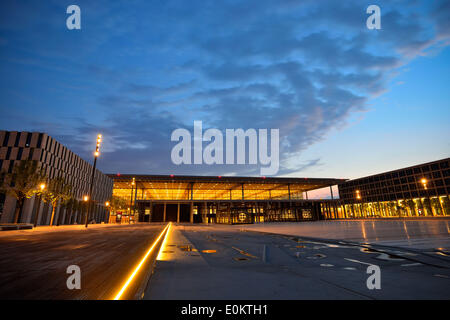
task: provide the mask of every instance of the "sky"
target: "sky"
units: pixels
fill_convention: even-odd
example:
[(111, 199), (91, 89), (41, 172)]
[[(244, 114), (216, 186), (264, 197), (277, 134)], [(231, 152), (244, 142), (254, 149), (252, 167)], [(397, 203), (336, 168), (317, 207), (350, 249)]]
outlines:
[[(171, 151), (175, 144), (170, 138), (174, 129), (183, 128), (193, 132), (193, 121), (202, 121), (204, 128), (231, 129), (280, 129), (280, 168), (276, 176), (354, 178), (448, 157), (450, 153), (450, 89), (450, 1), (314, 1), (284, 0), (210, 1), (206, 0), (122, 1), (18, 1), (2, 0), (0, 8), (0, 129), (9, 130), (46, 132), (91, 163), (98, 132), (104, 136), (98, 168), (107, 173), (117, 173), (260, 176), (260, 165), (174, 165), (171, 160)], [(81, 30), (69, 30), (66, 26), (67, 6), (77, 4), (81, 10)], [(366, 8), (373, 3), (381, 8), (381, 29), (368, 29)]]

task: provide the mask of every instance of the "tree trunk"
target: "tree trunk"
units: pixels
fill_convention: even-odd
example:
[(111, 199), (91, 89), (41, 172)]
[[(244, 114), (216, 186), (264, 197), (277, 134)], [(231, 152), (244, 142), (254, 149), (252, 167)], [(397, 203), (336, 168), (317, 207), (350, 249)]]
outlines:
[(69, 210), (69, 214), (67, 215), (66, 213), (66, 223), (64, 224), (70, 224), (68, 225), (72, 224), (73, 208), (73, 206), (70, 206)]
[(23, 199), (18, 199), (20, 200), (17, 200), (15, 211), (14, 222), (15, 224), (19, 222), (20, 218), (20, 214), (22, 210), (23, 204), (24, 203)]
[(56, 209), (56, 203), (55, 206), (53, 203), (52, 205), (52, 212), (50, 222), (50, 224), (48, 225), (52, 226), (53, 224), (54, 217)]

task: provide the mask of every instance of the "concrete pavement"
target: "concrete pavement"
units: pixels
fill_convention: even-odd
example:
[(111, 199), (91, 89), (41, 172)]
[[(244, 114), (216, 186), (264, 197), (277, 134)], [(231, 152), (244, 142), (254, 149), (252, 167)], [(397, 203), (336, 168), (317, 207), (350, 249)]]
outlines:
[[(444, 256), (430, 256), (404, 249), (370, 246), (359, 246), (356, 242), (316, 240), (296, 236), (269, 234), (242, 230), (248, 226), (190, 225), (180, 225), (172, 228), (165, 249), (165, 255), (157, 263), (155, 272), (144, 295), (144, 299), (256, 299), (260, 300), (289, 299), (450, 299), (450, 260)], [(367, 269), (368, 265), (378, 265), (381, 271), (381, 290), (367, 288)]]

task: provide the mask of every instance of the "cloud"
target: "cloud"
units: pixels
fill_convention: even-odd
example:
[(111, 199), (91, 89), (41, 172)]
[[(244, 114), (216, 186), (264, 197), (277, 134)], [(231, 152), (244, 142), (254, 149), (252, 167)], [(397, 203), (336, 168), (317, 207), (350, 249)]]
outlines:
[[(79, 2), (84, 16), (81, 33), (77, 35), (55, 27), (62, 18), (55, 13), (62, 7), (58, 2), (48, 8), (48, 22), (39, 25), (39, 18), (25, 7), (20, 7), (28, 19), (27, 26), (42, 26), (38, 33), (30, 36), (30, 28), (22, 27), (15, 29), (12, 19), (4, 19), (0, 25), (1, 57), (18, 61), (57, 61), (56, 66), (65, 66), (57, 71), (66, 76), (59, 79), (69, 82), (54, 95), (65, 96), (71, 90), (69, 84), (78, 84), (77, 96), (83, 95), (69, 106), (77, 111), (81, 103), (88, 105), (92, 112), (67, 120), (67, 126), (53, 125), (43, 126), (28, 121), (26, 125), (41, 131), (47, 131), (84, 156), (90, 158), (90, 140), (99, 131), (104, 132), (106, 148), (99, 166), (105, 171), (189, 174), (259, 174), (259, 166), (175, 166), (170, 162), (171, 132), (177, 128), (192, 129), (193, 120), (202, 120), (205, 127), (230, 128), (279, 128), (281, 136), (281, 174), (293, 174), (321, 164), (321, 159), (303, 159), (302, 152), (323, 139), (334, 129), (344, 127), (353, 114), (366, 112), (368, 101), (389, 90), (389, 80), (412, 60), (433, 48), (447, 46), (450, 35), (448, 2), (382, 2), (382, 30), (368, 30), (365, 25), (367, 3), (355, 0), (344, 3), (333, 1), (254, 0), (244, 1), (168, 1), (161, 2), (136, 1), (133, 6), (126, 2)], [(51, 97), (43, 98), (36, 94), (43, 109), (56, 110)], [(42, 78), (58, 79), (54, 73), (43, 73)], [(11, 6), (5, 6), (3, 12), (7, 9), (16, 12)]]

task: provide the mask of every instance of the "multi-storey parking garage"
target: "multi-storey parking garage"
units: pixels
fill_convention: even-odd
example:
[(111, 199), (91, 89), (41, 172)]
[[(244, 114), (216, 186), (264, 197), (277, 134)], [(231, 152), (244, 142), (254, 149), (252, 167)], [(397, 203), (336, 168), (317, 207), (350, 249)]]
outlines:
[(113, 195), (121, 198), (128, 204), (111, 215), (112, 220), (118, 221), (132, 217), (141, 221), (160, 221), (218, 223), (247, 223), (267, 221), (294, 221), (319, 219), (327, 212), (338, 214), (339, 209), (334, 200), (309, 200), (307, 193), (312, 190), (329, 187), (332, 195), (331, 186), (343, 183), (343, 179), (245, 177), (226, 177), (138, 175), (110, 175), (114, 180), (114, 186)]

